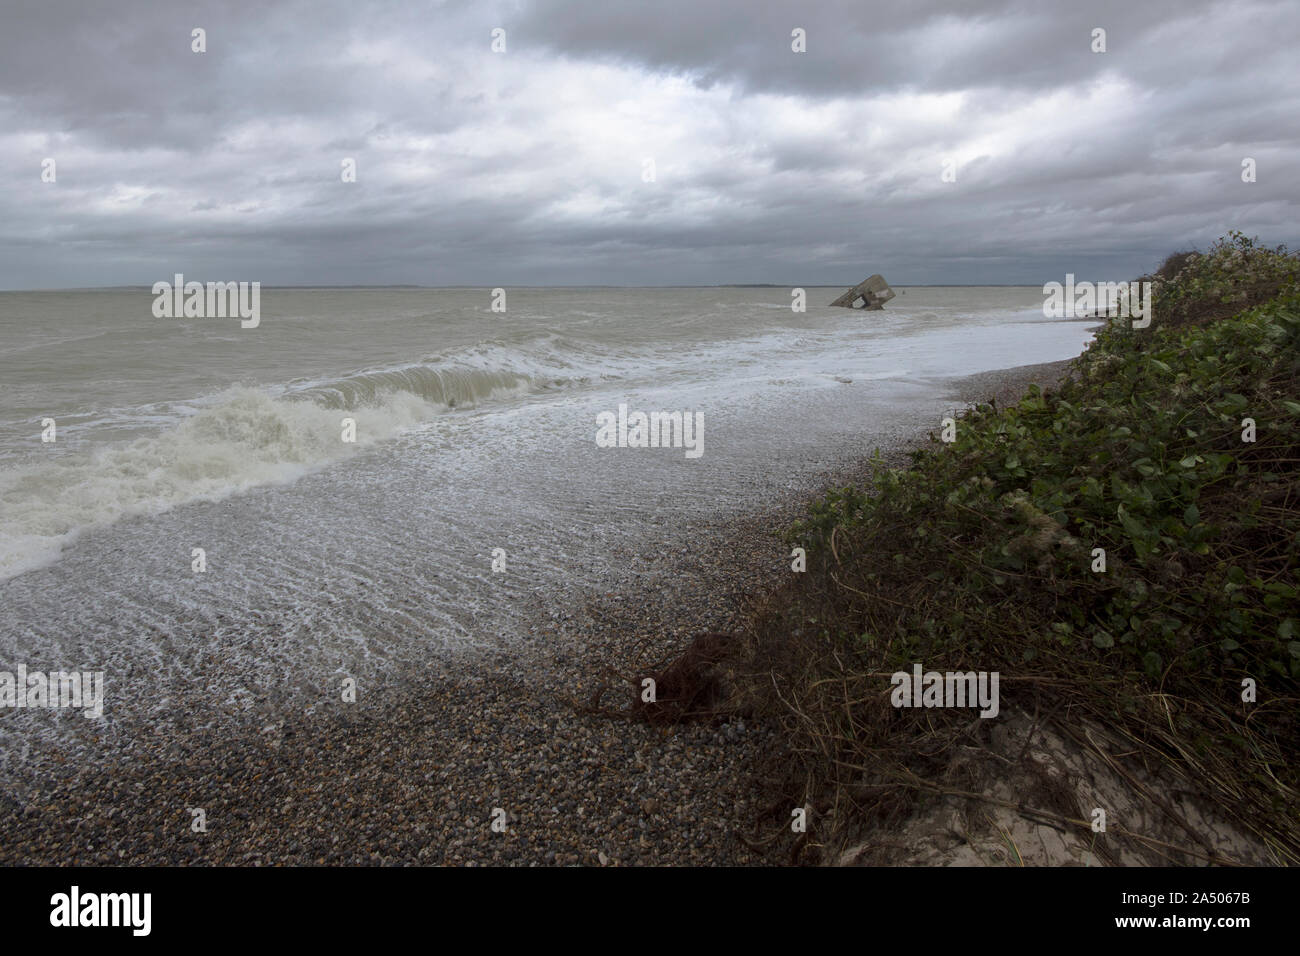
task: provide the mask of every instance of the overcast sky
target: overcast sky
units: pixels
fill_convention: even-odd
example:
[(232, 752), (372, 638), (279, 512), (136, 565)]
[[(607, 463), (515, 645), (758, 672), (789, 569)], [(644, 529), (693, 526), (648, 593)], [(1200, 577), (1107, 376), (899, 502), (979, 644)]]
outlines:
[[(1240, 228), (1272, 244), (1300, 240), (1300, 70), (1296, 65), (1300, 4), (1166, 0), (1049, 3), (697, 0), (396, 3), (0, 0), (0, 289), (148, 285), (182, 271), (188, 279), (295, 284), (561, 285), (568, 284), (850, 284), (879, 271), (895, 284), (1041, 282), (1062, 278), (1124, 279), (1155, 266), (1165, 253)], [(1242, 182), (1242, 159), (1256, 160), (1257, 182)], [(193, 28), (206, 30), (206, 53), (192, 52)], [(1105, 28), (1106, 53), (1092, 52), (1094, 28)], [(342, 182), (342, 162), (356, 160), (357, 182)], [(806, 53), (792, 51), (794, 29), (806, 30)], [(45, 159), (54, 159), (55, 183), (41, 181)], [(504, 29), (505, 52), (491, 50), (495, 28)], [(955, 163), (955, 182), (943, 182), (944, 162)]]

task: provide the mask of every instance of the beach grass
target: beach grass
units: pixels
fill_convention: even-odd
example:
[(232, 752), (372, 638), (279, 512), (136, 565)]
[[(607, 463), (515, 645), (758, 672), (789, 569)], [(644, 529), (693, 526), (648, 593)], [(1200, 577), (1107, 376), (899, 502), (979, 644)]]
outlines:
[[(1098, 725), (1125, 743), (1121, 772), (1152, 801), (1165, 801), (1152, 779), (1173, 780), (1209, 801), (1277, 863), (1300, 863), (1300, 784), (1291, 758), (1300, 743), (1300, 483), (1300, 257), (1233, 233), (1205, 253), (1176, 253), (1152, 277), (1155, 317), (1147, 329), (1111, 317), (1056, 389), (1031, 388), (1014, 406), (978, 405), (956, 420), (954, 441), (931, 441), (903, 469), (879, 463), (868, 482), (830, 492), (790, 531), (789, 543), (808, 551), (808, 570), (761, 603), (747, 631), (733, 705), (780, 721), (787, 750), (771, 763), (771, 785), (787, 804), (812, 806), (821, 829), (810, 842), (830, 854), (866, 829), (885, 827), (914, 811), (920, 794), (953, 792), (953, 754), (972, 743), (970, 710), (891, 707), (890, 676), (921, 663), (928, 672), (1000, 672), (1004, 708), (1018, 707), (1084, 741), (1081, 727)], [(1186, 825), (1186, 839), (1171, 862), (1228, 862)], [(1087, 820), (1056, 815), (1087, 838)]]

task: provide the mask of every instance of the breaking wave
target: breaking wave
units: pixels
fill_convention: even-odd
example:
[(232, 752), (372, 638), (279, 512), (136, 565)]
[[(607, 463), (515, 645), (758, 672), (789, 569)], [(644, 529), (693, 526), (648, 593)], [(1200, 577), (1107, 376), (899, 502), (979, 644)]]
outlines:
[(596, 377), (607, 377), (632, 357), (556, 335), (545, 335), (526, 345), (487, 343), (406, 365), (359, 371), (335, 380), (293, 383), (290, 393), (305, 397), (329, 408), (351, 408), (378, 400), (397, 391), (406, 392), (439, 406), (458, 407), (555, 388), (584, 384)]
[[(35, 463), (29, 461), (0, 472), (0, 580), (49, 563), (80, 533), (135, 515), (159, 513), (186, 502), (221, 499), (257, 486), (290, 482), (450, 410), (584, 383), (594, 377), (609, 377), (609, 356), (584, 355), (570, 343), (552, 335), (530, 350), (489, 343), (423, 363), (361, 371), (333, 380), (293, 383), (270, 389), (234, 387), (200, 400), (190, 415), (149, 436)], [(356, 420), (356, 442), (341, 440), (343, 416)]]

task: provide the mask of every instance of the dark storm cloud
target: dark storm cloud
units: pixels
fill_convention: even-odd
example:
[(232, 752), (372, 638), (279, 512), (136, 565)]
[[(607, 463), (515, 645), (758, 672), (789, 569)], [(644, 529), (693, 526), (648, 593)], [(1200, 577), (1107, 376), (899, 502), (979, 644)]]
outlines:
[[(925, 0), (891, 4), (844, 0), (798, 3), (745, 0), (665, 0), (651, 4), (592, 4), (583, 0), (540, 0), (527, 6), (520, 29), (529, 42), (545, 43), (560, 55), (610, 58), (689, 74), (702, 83), (739, 81), (746, 90), (825, 95), (869, 95), (903, 88), (937, 92), (985, 87), (1038, 90), (1088, 81), (1115, 64), (1093, 54), (1087, 41), (1096, 26), (1107, 29), (1109, 52), (1129, 60), (1128, 69), (1153, 81), (1187, 79), (1187, 72), (1239, 65), (1241, 57), (1279, 50), (1268, 30), (1252, 30), (1253, 40), (1230, 50), (1216, 49), (1213, 39), (1192, 49), (1167, 49), (1152, 57), (1152, 47), (1176, 25), (1196, 26), (1214, 5), (1210, 0), (1111, 0), (1073, 3)], [(806, 31), (809, 57), (787, 56), (794, 27)]]
[[(731, 0), (644, 3), (526, 2), (387, 4), (268, 2), (173, 4), (126, 0), (113, 3), (10, 2), (0, 37), (0, 288), (146, 284), (176, 272), (277, 283), (644, 284), (736, 282), (846, 283), (880, 270), (897, 282), (1041, 282), (1069, 271), (1125, 279), (1177, 245), (1204, 244), (1233, 227), (1275, 242), (1297, 239), (1297, 77), (1287, 39), (1300, 33), (1300, 10), (1292, 3), (1171, 2), (1078, 4), (915, 2), (872, 9), (860, 2), (760, 3)], [(1242, 183), (1239, 164), (1248, 156), (1258, 161), (1259, 182)], [(357, 160), (358, 182), (340, 182), (342, 159)], [(207, 30), (207, 53), (190, 51), (192, 28)], [(1090, 51), (1093, 28), (1106, 29), (1107, 53)], [(40, 182), (43, 159), (57, 161), (57, 183)], [(489, 50), (494, 27), (506, 29), (507, 52)], [(807, 31), (807, 53), (790, 50), (794, 28)], [(957, 182), (940, 182), (945, 161), (956, 163)], [(653, 158), (655, 181), (642, 181), (643, 161)]]

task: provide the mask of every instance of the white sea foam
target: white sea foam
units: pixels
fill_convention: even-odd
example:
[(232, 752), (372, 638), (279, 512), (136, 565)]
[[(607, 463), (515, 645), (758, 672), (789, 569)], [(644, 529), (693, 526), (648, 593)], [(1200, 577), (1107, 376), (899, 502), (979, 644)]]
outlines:
[[(272, 397), (261, 390), (241, 386), (219, 393), (203, 410), (154, 436), (79, 454), (62, 455), (46, 463), (28, 463), (0, 473), (0, 579), (49, 563), (80, 533), (133, 515), (158, 513), (187, 501), (220, 499), (254, 486), (288, 482), (436, 414), (437, 406), (410, 392), (395, 391), (377, 395), (371, 403), (344, 412), (307, 401)], [(341, 441), (344, 416), (356, 420), (356, 443)]]
[[(0, 636), (0, 661), (107, 671), (104, 739), (141, 740), (128, 728), (192, 721), (207, 728), (255, 715), (265, 727), (284, 706), (327, 707), (344, 675), (373, 692), (386, 681), (416, 680), (430, 662), (477, 647), (526, 643), (537, 611), (563, 612), (591, 590), (619, 588), (635, 570), (628, 558), (649, 547), (689, 547), (694, 528), (720, 515), (748, 511), (763, 489), (814, 487), (832, 462), (869, 453), (880, 437), (942, 415), (951, 405), (924, 379), (1076, 355), (1087, 333), (1081, 325), (1042, 319), (1040, 290), (912, 290), (883, 313), (824, 308), (832, 290), (811, 290), (808, 314), (790, 313), (784, 290), (512, 290), (509, 314), (488, 314), (483, 290), (268, 291), (259, 328), (223, 337), (206, 321), (152, 320), (148, 296), (126, 291), (0, 297), (0, 341), (22, 353), (0, 351)], [(697, 461), (644, 448), (611, 455), (591, 441), (593, 416), (622, 403), (638, 409), (700, 409), (709, 420), (709, 452)], [(93, 722), (25, 712), (0, 720), (0, 781), (23, 753), (53, 753)], [(340, 441), (343, 417), (357, 420), (357, 444)], [(58, 421), (58, 442), (41, 444), (41, 421)], [(507, 552), (509, 571), (494, 574), (490, 558), (497, 547)], [(206, 573), (191, 568), (194, 547), (206, 550)]]
[[(713, 301), (717, 291), (669, 290), (647, 296), (617, 290), (574, 294), (569, 323), (540, 315), (519, 317), (484, 339), (480, 303), (439, 321), (438, 329), (454, 344), (415, 361), (376, 363), (357, 369), (358, 337), (373, 335), (381, 352), (428, 336), (427, 316), (384, 318), (368, 332), (348, 329), (349, 315), (312, 317), (310, 309), (280, 322), (272, 313), (256, 332), (278, 347), (249, 349), (246, 339), (216, 345), (207, 326), (151, 328), (143, 340), (134, 316), (116, 337), (93, 330), (61, 339), (61, 349), (80, 339), (96, 344), (85, 354), (56, 351), (54, 357), (68, 362), (67, 378), (55, 388), (13, 366), (10, 405), (19, 415), (0, 424), (0, 580), (52, 562), (81, 533), (130, 516), (159, 513), (189, 501), (216, 500), (258, 486), (287, 483), (423, 421), (470, 408), (556, 395), (649, 386), (692, 390), (699, 396), (760, 392), (771, 384), (812, 389), (914, 374), (958, 373), (1057, 356), (1062, 332), (1020, 305), (1009, 307), (994, 292), (978, 321), (969, 320), (971, 295), (914, 299), (931, 308), (865, 314), (827, 308), (797, 315), (779, 310), (779, 289), (745, 293), (734, 301)], [(206, 355), (216, 370), (190, 365), (211, 377), (223, 375), (216, 358), (236, 344), (244, 373), (250, 361), (262, 362), (263, 387), (215, 388), (202, 398), (186, 392), (184, 375), (146, 387), (130, 369), (155, 351), (183, 369), (191, 350)], [(319, 338), (333, 336), (332, 361), (357, 370), (294, 379), (306, 325)], [(33, 444), (31, 422), (52, 405), (63, 429), (58, 447)], [(339, 440), (344, 414), (357, 420), (357, 444)], [(124, 386), (105, 386), (104, 369), (126, 371)], [(1025, 351), (1026, 335), (1042, 341), (1038, 353)], [(66, 394), (76, 403), (60, 413), (56, 401)], [(25, 353), (46, 349), (49, 343), (37, 338)], [(13, 330), (20, 339), (30, 327), (18, 321)], [(354, 294), (354, 300), (369, 303), (374, 294)]]

